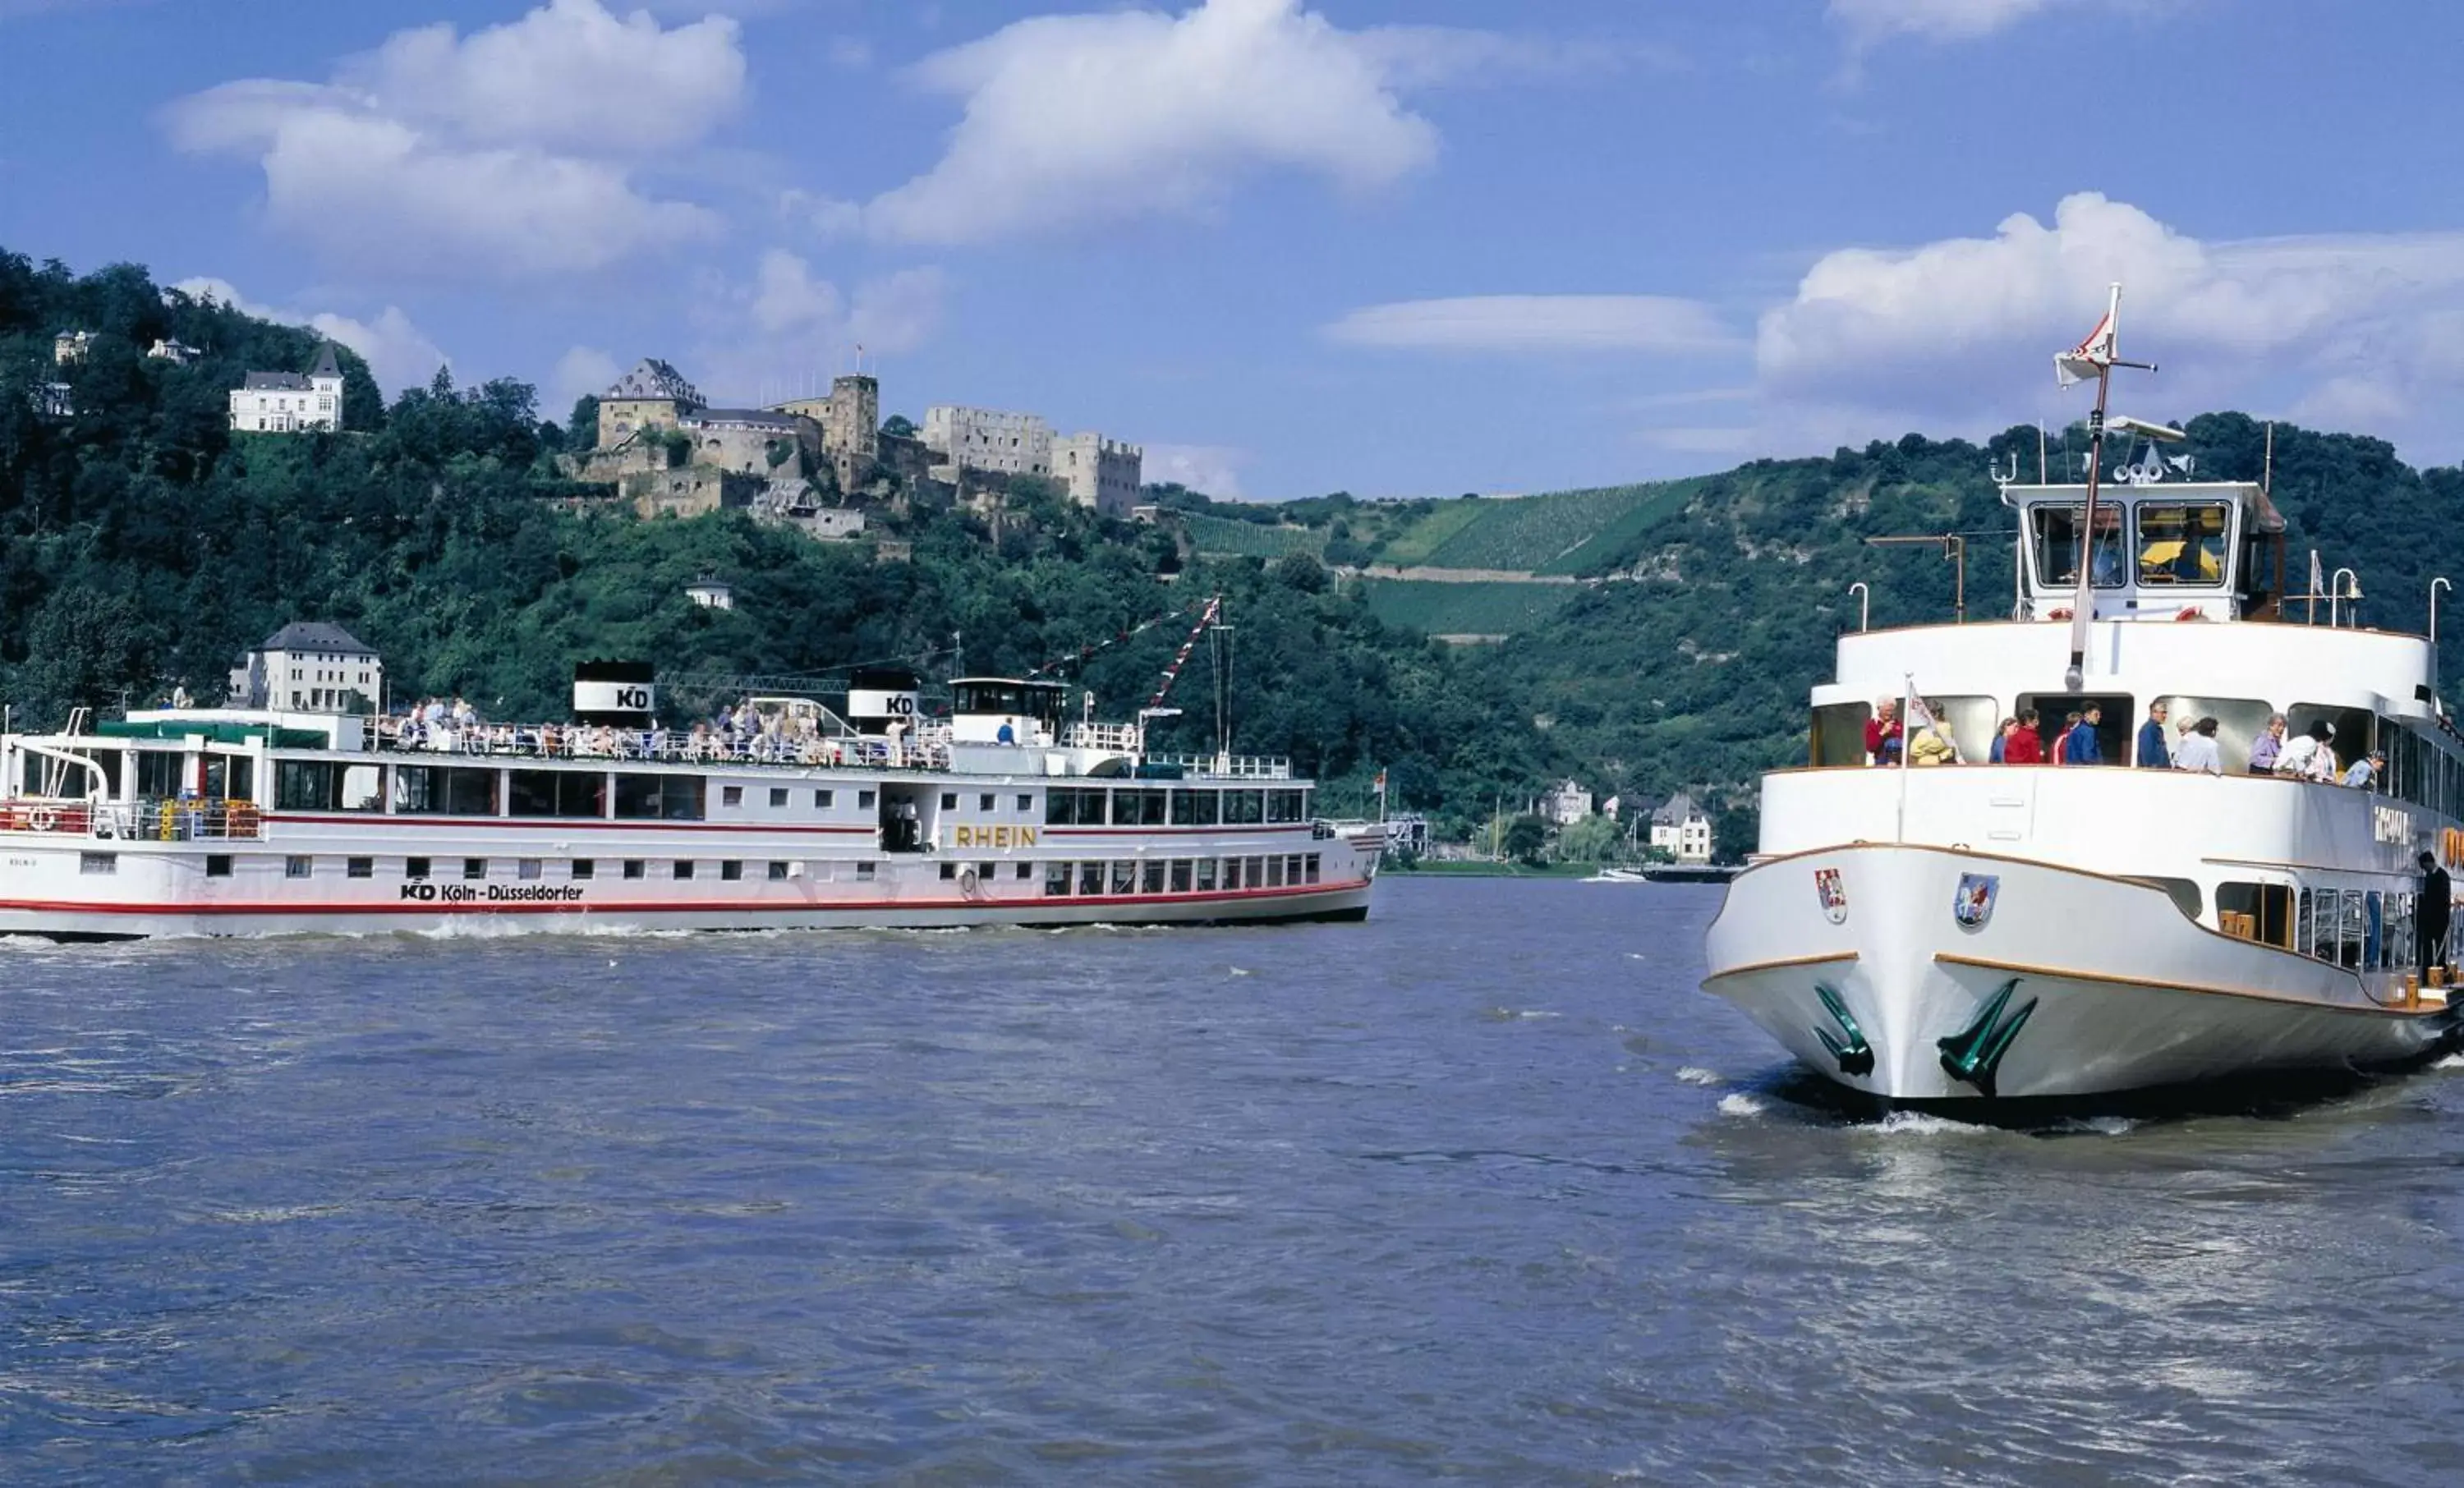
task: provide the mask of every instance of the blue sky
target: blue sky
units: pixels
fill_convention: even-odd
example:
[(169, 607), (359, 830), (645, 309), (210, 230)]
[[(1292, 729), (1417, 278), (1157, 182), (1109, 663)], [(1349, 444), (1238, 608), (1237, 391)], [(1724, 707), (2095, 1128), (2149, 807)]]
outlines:
[(148, 0), (0, 0), (0, 246), (86, 270), (121, 258), (329, 329), (399, 387), (449, 359), (458, 377), (532, 380), (554, 413), (644, 354), (664, 355), (723, 402), (777, 399), (866, 357), (894, 412), (948, 401), (1023, 409), (1148, 446), (1148, 474), (1253, 497), (1531, 491), (1695, 471), (1907, 432), (1971, 433), (2081, 410), (2054, 387), (2048, 358), (2094, 323), (2109, 278), (2125, 281), (2123, 350), (2167, 366), (2126, 391), (2131, 410), (2170, 417), (2219, 405), (2388, 436), (2413, 460), (2455, 461), (2464, 433), (2446, 414), (2464, 386), (2464, 207), (2456, 197), (2464, 7), (2258, 0), (1756, 0), (1756, 4), (1269, 0), (1068, 8), (974, 0), (357, 0), (351, 6)]

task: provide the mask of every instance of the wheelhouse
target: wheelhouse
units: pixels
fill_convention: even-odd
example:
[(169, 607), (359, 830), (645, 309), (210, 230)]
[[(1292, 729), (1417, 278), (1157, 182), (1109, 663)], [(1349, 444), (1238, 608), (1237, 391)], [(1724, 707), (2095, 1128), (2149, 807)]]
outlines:
[(2246, 483), (2123, 485), (2100, 492), (2091, 535), (2084, 491), (2081, 487), (2005, 487), (2004, 498), (2019, 514), (2018, 616), (2031, 620), (2068, 619), (2077, 598), (2080, 562), (2087, 562), (2096, 619), (2254, 620), (2273, 618), (2282, 596), (2284, 522), (2258, 486)]

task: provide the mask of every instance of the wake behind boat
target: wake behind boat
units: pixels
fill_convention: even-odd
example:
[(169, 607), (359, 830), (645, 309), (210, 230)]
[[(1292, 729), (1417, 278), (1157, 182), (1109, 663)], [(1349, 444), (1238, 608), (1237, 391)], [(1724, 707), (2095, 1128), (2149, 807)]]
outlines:
[[(2285, 608), (2283, 523), (2260, 484), (2170, 480), (2180, 470), (2152, 456), (2101, 491), (2105, 383), (2116, 365), (2111, 314), (2064, 363), (2101, 385), (2085, 486), (2004, 485), (2018, 520), (2018, 588), (2013, 623), (1920, 626), (1840, 637), (1836, 680), (1814, 689), (1810, 765), (1763, 777), (1760, 851), (1733, 884), (1708, 934), (1706, 989), (1732, 1001), (1806, 1065), (1848, 1089), (1890, 1103), (1966, 1105), (2104, 1097), (2263, 1073), (2403, 1064), (2451, 1038), (2448, 867), (2464, 855), (2464, 750), (2440, 700), (2432, 640), (2340, 624), (2341, 596), (2327, 599), (2327, 625), (2291, 624)], [(1959, 763), (1987, 760), (2001, 722), (2033, 710), (2049, 743), (2069, 714), (2083, 714), (2085, 763)], [(2213, 720), (2182, 736), (2196, 769), (2126, 768), (2151, 704), (2166, 704), (2167, 752), (2181, 720)], [(2282, 737), (2289, 759), (2317, 734), (2304, 773), (2265, 771)], [(1911, 732), (1896, 753), (1882, 713), (1900, 700)], [(1868, 738), (1881, 740), (1898, 768), (1873, 768)]]

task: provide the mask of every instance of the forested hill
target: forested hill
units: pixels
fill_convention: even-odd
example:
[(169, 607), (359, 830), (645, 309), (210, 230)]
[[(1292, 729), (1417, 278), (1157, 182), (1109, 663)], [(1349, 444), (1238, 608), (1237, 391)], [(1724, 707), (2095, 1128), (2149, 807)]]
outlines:
[[(1183, 512), (1312, 535), (1248, 557), (1188, 556), (1169, 530), (1101, 521), (1025, 482), (1000, 513), (900, 503), (869, 511), (873, 530), (913, 543), (912, 561), (885, 561), (874, 543), (824, 543), (738, 514), (642, 521), (556, 473), (564, 435), (520, 383), (435, 383), (385, 404), (357, 358), (344, 354), (348, 433), (231, 436), (224, 395), (250, 369), (307, 368), (315, 336), (163, 293), (133, 266), (83, 276), (0, 252), (0, 694), (25, 718), (55, 721), (71, 706), (151, 701), (178, 683), (212, 698), (236, 653), (295, 618), (339, 621), (385, 654), (397, 694), (461, 692), (498, 716), (561, 711), (573, 661), (597, 655), (651, 658), (668, 673), (816, 675), (868, 661), (915, 657), (929, 676), (960, 660), (971, 670), (1021, 672), (1101, 645), (1072, 674), (1116, 717), (1143, 704), (1187, 627), (1180, 618), (1111, 639), (1221, 592), (1233, 620), (1230, 710), (1240, 749), (1287, 755), (1331, 782), (1332, 804), (1365, 806), (1368, 777), (1388, 767), (1397, 801), (1461, 827), (1566, 777), (1630, 799), (1689, 787), (1738, 801), (1756, 769), (1802, 758), (1806, 689), (1829, 670), (1834, 636), (1856, 622), (1848, 584), (1870, 581), (1875, 624), (1947, 617), (1952, 575), (1936, 551), (1864, 547), (1869, 535), (1967, 532), (1970, 615), (1991, 616), (2009, 602), (2009, 524), (1987, 470), (2014, 449), (2034, 469), (2034, 428), (1980, 446), (1911, 437), (1822, 460), (1760, 462), (1626, 499), (1594, 493), (1543, 520), (1507, 522), (1474, 541), (1456, 503), (1292, 502), (1271, 514), (1167, 491)], [(2277, 427), (2276, 492), (2299, 552), (2313, 545), (2362, 574), (2365, 624), (2418, 629), (2431, 574), (2464, 574), (2457, 470), (2407, 469), (2381, 441)], [(1551, 553), (1564, 602), (1499, 646), (1448, 646), (1379, 619), (1344, 562), (1524, 552), (1529, 538)], [(2263, 431), (2232, 413), (2190, 421), (2201, 475), (2255, 476)], [(1203, 748), (1213, 712), (1210, 647), (1181, 683), (1183, 747)], [(697, 608), (683, 589), (706, 574), (736, 587), (733, 613)], [(52, 337), (74, 328), (95, 333), (84, 360), (55, 366)], [(204, 348), (187, 366), (143, 356), (158, 337)], [(1602, 513), (1595, 531), (1562, 530), (1564, 510)], [(52, 414), (58, 381), (75, 411)]]

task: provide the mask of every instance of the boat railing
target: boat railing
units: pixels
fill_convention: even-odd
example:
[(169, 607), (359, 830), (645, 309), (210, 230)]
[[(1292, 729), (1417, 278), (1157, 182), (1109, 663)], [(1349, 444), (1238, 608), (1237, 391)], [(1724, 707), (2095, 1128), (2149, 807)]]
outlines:
[(1264, 779), (1287, 779), (1292, 777), (1292, 766), (1289, 757), (1220, 755), (1165, 754), (1144, 756), (1149, 764), (1179, 768), (1189, 775), (1221, 778)]
[(1127, 755), (1141, 754), (1144, 730), (1133, 724), (1081, 722), (1069, 725), (1064, 734), (1064, 747)]
[(543, 759), (749, 765), (795, 768), (948, 770), (951, 758), (946, 738), (925, 736), (907, 740), (869, 734), (814, 736), (763, 733), (746, 734), (580, 726), (476, 725), (459, 729), (387, 722), (380, 724), (375, 735), (378, 752), (395, 755), (473, 756), (496, 760)]
[(97, 802), (22, 799), (0, 801), (0, 830), (110, 840), (174, 842), (261, 839), (262, 815), (255, 802), (216, 799), (148, 799), (132, 802)]

